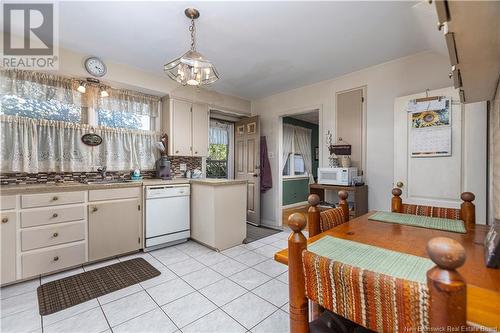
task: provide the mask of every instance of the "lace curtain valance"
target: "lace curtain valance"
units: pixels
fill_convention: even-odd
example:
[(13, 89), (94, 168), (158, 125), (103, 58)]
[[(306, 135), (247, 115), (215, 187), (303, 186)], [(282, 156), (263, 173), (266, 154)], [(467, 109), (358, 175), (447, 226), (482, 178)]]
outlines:
[(0, 95), (14, 95), (20, 98), (29, 99), (34, 99), (44, 101), (51, 101), (56, 100), (61, 103), (81, 107), (92, 107), (96, 109), (104, 109), (111, 112), (125, 112), (153, 117), (157, 117), (159, 108), (159, 97), (129, 90), (107, 88), (108, 97), (101, 97), (100, 92), (100, 87), (92, 84), (87, 84), (85, 93), (81, 93), (76, 90), (79, 85), (78, 80), (73, 79), (41, 72), (18, 70), (8, 70), (2, 69), (0, 72)]
[[(89, 171), (92, 167), (105, 165), (110, 170), (153, 169), (156, 157), (153, 145), (159, 138), (159, 133), (147, 131), (137, 131), (91, 126), (59, 121), (41, 120), (23, 117), (0, 115), (0, 131), (1, 141), (0, 150), (1, 172), (24, 172), (28, 173), (49, 172), (78, 172)], [(103, 143), (96, 147), (86, 146), (81, 140), (82, 135), (88, 133), (97, 133), (103, 138)]]
[(228, 123), (221, 122), (213, 119), (210, 120), (209, 137), (209, 142), (212, 144), (221, 144), (228, 145), (229, 141), (230, 131), (232, 131), (233, 125)]

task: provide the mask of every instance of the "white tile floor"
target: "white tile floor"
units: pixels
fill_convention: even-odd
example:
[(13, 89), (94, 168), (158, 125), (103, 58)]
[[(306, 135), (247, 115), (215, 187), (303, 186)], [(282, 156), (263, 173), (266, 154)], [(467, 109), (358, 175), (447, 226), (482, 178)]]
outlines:
[[(70, 332), (74, 333), (111, 332), (119, 333), (126, 332), (187, 332), (227, 333), (240, 332), (267, 333), (288, 333), (288, 276), (287, 267), (273, 261), (273, 254), (285, 246), (289, 232), (282, 232), (252, 243), (238, 246), (218, 253), (191, 241), (175, 246), (147, 253), (139, 253), (10, 286), (1, 289), (1, 333), (43, 332)], [(161, 272), (160, 276), (48, 316), (39, 316), (38, 311), (36, 288), (43, 283), (138, 256), (143, 257)]]

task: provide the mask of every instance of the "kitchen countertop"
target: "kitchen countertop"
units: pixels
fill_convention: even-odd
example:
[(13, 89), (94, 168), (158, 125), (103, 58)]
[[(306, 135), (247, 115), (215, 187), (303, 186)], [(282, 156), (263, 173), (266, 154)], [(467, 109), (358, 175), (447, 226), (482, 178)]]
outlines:
[(43, 184), (24, 184), (2, 185), (0, 187), (0, 195), (4, 196), (8, 195), (25, 194), (54, 192), (77, 191), (82, 191), (104, 189), (122, 188), (158, 185), (181, 184), (194, 183), (218, 186), (224, 185), (241, 184), (246, 183), (246, 180), (209, 179), (198, 179), (176, 178), (171, 180), (153, 179), (146, 179), (135, 181), (129, 181), (121, 183), (88, 184), (76, 182), (70, 182)]
[(191, 179), (190, 183), (196, 184), (200, 184), (214, 186), (224, 186), (229, 185), (246, 184), (248, 180), (244, 180), (230, 179), (232, 180), (224, 179), (210, 179), (204, 178), (206, 179)]

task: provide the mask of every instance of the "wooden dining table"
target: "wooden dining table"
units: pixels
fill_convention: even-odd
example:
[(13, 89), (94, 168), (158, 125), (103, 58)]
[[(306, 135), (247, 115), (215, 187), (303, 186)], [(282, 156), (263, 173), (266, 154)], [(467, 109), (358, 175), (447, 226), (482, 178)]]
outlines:
[[(500, 330), (500, 269), (487, 268), (485, 264), (483, 242), (490, 227), (482, 225), (476, 225), (474, 229), (464, 234), (424, 228), (376, 221), (368, 219), (374, 212), (370, 212), (308, 239), (308, 245), (326, 236), (330, 236), (340, 238), (400, 252), (428, 258), (426, 251), (426, 246), (429, 240), (435, 237), (446, 237), (454, 239), (461, 243), (466, 251), (466, 260), (463, 266), (458, 269), (459, 273), (463, 276), (467, 284), (467, 320), (473, 323)], [(275, 254), (275, 261), (288, 265), (288, 249), (283, 249)]]

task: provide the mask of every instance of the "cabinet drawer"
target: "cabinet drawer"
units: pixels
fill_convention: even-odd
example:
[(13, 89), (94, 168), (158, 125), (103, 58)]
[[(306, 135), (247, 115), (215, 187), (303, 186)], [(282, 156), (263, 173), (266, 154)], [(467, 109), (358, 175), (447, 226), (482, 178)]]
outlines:
[(24, 195), (21, 196), (21, 208), (43, 207), (48, 206), (70, 204), (79, 203), (83, 203), (85, 199), (85, 192), (73, 192), (51, 193), (34, 194)]
[(141, 191), (141, 187), (132, 187), (128, 188), (105, 189), (99, 190), (89, 190), (89, 201), (94, 201), (111, 200), (118, 199), (139, 198)]
[(85, 260), (85, 244), (81, 243), (79, 244), (68, 245), (55, 248), (50, 248), (32, 253), (27, 253), (22, 255), (22, 278), (32, 277), (36, 275), (50, 272), (77, 265), (82, 264)]
[(16, 207), (16, 196), (12, 195), (14, 196), (1, 196), (0, 199), (0, 206), (1, 210), (15, 209)]
[(26, 251), (66, 243), (77, 241), (85, 239), (85, 222), (72, 222), (70, 223), (64, 223), (56, 225), (36, 228), (25, 229), (21, 231), (21, 245), (22, 251)]
[(29, 227), (38, 226), (57, 223), (74, 221), (83, 220), (85, 217), (85, 206), (81, 205), (82, 206), (69, 207), (65, 207), (57, 206), (52, 208), (42, 209), (25, 210), (21, 212), (21, 227)]

